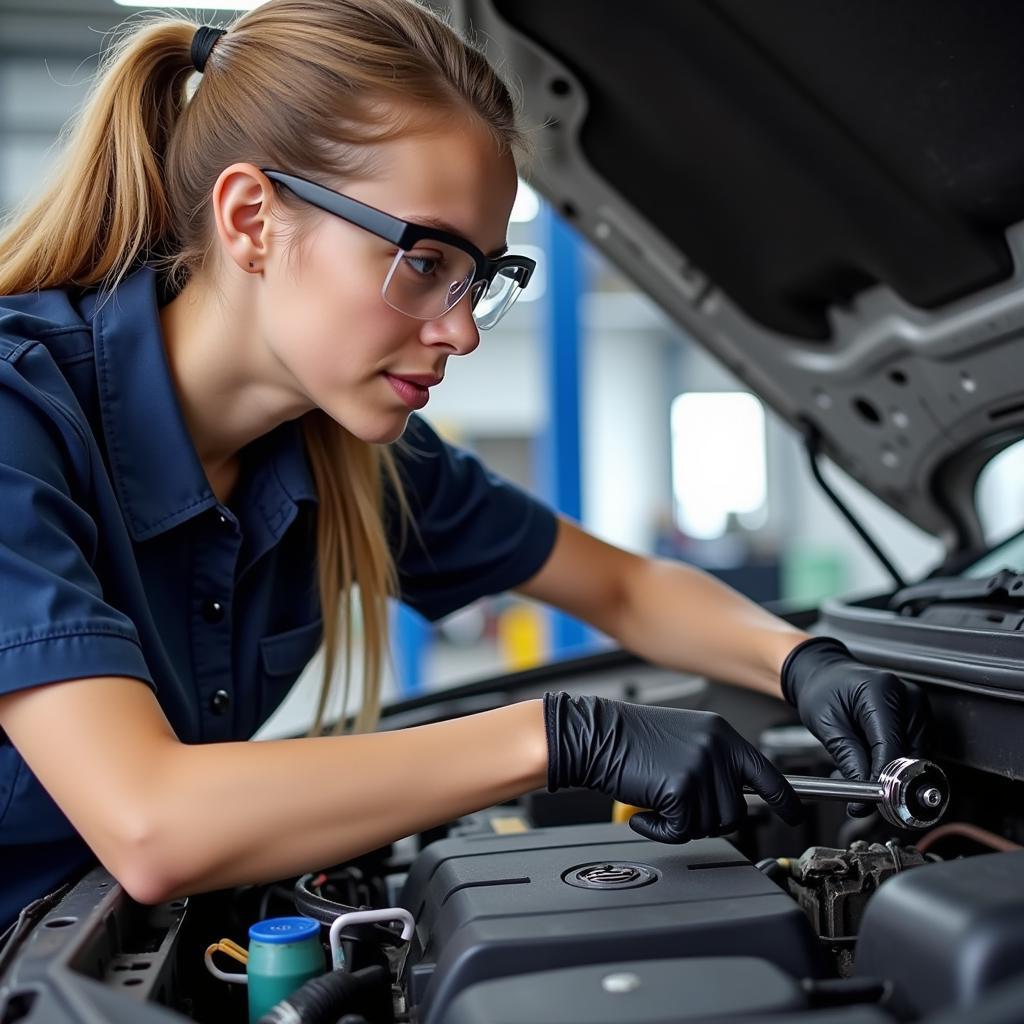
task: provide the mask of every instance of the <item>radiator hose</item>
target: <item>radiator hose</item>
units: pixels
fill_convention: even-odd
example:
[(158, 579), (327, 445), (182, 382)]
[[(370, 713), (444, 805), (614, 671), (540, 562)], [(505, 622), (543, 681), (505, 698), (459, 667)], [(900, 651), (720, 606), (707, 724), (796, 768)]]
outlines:
[(379, 964), (351, 972), (339, 969), (308, 981), (262, 1016), (257, 1024), (334, 1024), (342, 1015), (358, 1014), (375, 1024), (392, 1024), (394, 1019), (391, 992), (390, 973)]

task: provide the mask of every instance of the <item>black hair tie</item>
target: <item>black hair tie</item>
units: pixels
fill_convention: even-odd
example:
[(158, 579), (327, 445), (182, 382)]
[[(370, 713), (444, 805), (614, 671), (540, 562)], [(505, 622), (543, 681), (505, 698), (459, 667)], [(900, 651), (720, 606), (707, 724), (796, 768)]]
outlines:
[(197, 29), (192, 41), (190, 54), (193, 63), (197, 71), (203, 72), (210, 53), (220, 38), (228, 30), (210, 26), (202, 26)]

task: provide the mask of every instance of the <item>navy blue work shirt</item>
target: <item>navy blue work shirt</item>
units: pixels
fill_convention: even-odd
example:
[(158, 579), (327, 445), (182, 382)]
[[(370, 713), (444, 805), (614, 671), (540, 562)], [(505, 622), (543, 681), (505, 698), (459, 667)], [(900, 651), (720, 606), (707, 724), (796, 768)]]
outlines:
[[(49, 289), (0, 299), (0, 694), (75, 677), (128, 676), (149, 683), (181, 742), (192, 743), (248, 739), (279, 705), (323, 639), (314, 560), (317, 499), (298, 420), (286, 422), (241, 450), (239, 481), (227, 506), (212, 491), (184, 421), (164, 351), (158, 308), (170, 298), (154, 268), (143, 263), (102, 303), (95, 290)], [(531, 577), (545, 562), (555, 541), (555, 516), (544, 504), (486, 470), (473, 456), (443, 442), (424, 420), (414, 416), (396, 452), (422, 545), (411, 530), (402, 551), (392, 536), (403, 600), (432, 621), (486, 594), (507, 590)], [(0, 731), (0, 930), (25, 906), (96, 860), (8, 739)]]

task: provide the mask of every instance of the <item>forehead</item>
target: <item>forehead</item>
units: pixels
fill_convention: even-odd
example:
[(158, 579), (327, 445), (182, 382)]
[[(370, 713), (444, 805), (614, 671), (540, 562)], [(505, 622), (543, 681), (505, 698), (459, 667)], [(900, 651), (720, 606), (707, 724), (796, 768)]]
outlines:
[(378, 164), (372, 179), (346, 183), (345, 193), (404, 219), (430, 224), (445, 223), (487, 253), (504, 245), (506, 230), (517, 187), (517, 174), (513, 156), (500, 152), (496, 142), (485, 129), (462, 119), (377, 144)]

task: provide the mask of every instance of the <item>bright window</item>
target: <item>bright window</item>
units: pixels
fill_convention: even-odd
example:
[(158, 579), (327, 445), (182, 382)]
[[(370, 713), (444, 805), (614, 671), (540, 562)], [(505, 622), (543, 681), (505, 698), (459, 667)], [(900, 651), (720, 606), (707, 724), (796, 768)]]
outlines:
[(984, 468), (976, 483), (975, 500), (985, 539), (990, 543), (1004, 538), (1024, 526), (1024, 441), (1018, 441), (995, 455)]
[(746, 519), (764, 511), (766, 502), (765, 420), (763, 406), (754, 396), (743, 392), (702, 393), (691, 392), (679, 395), (671, 405), (672, 476), (676, 522), (681, 531), (695, 538), (712, 539), (725, 534), (732, 513)]

